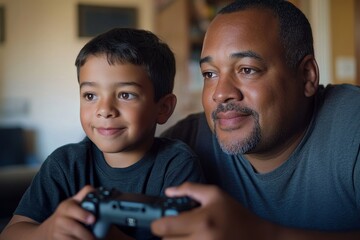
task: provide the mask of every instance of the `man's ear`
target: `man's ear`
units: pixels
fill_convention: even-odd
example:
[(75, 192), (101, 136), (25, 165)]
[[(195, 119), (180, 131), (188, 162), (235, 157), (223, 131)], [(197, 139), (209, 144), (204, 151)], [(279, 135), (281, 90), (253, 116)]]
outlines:
[(175, 108), (177, 101), (177, 99), (175, 95), (173, 94), (168, 94), (160, 99), (157, 104), (158, 104), (158, 110), (157, 123), (159, 124), (165, 124), (172, 114)]
[(310, 97), (314, 95), (316, 92), (318, 88), (319, 84), (319, 71), (317, 63), (313, 55), (306, 55), (302, 60), (298, 68), (301, 79), (303, 79), (304, 89), (304, 94), (306, 97)]

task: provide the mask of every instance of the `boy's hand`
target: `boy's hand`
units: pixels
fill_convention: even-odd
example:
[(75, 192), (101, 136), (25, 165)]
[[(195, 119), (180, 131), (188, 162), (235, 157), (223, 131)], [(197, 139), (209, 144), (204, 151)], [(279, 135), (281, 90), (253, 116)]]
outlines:
[(94, 190), (91, 186), (86, 186), (81, 190), (73, 197), (63, 201), (59, 205), (55, 212), (42, 224), (39, 227), (46, 231), (46, 239), (62, 240), (69, 239), (93, 240), (95, 239), (91, 232), (83, 224), (93, 224), (95, 221), (95, 217), (91, 213), (80, 207), (80, 203), (87, 193)]
[[(13, 217), (1, 234), (0, 239), (13, 240), (21, 239), (34, 240), (95, 240), (95, 238), (91, 232), (83, 225), (88, 224), (93, 224), (96, 219), (91, 213), (81, 207), (80, 203), (86, 195), (86, 194), (96, 189), (89, 186), (86, 186), (74, 196), (61, 202), (54, 213), (50, 217), (40, 224), (33, 220), (24, 216), (14, 215)], [(111, 228), (106, 239), (131, 239), (116, 228)]]

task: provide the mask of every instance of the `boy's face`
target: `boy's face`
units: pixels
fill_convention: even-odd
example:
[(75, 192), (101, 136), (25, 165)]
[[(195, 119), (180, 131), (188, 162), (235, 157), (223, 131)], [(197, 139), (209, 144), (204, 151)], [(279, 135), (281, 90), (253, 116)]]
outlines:
[(154, 100), (154, 92), (153, 85), (143, 67), (130, 64), (119, 64), (109, 65), (105, 55), (98, 56), (89, 56), (85, 64), (81, 67), (79, 75), (80, 93), (80, 115), (82, 127), (87, 135), (97, 146), (104, 154), (106, 161), (114, 156), (117, 160), (121, 155), (131, 164), (132, 159), (137, 160), (141, 158), (150, 147), (153, 141), (159, 106)]

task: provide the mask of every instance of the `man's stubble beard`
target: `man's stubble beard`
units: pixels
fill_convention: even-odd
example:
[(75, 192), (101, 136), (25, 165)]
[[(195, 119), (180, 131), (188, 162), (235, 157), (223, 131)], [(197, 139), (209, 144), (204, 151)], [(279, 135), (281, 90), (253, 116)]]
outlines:
[[(250, 152), (257, 146), (260, 141), (261, 137), (261, 130), (259, 120), (259, 114), (253, 110), (249, 108), (245, 107), (240, 107), (234, 104), (231, 103), (219, 105), (217, 109), (212, 113), (212, 118), (214, 125), (214, 129), (215, 135), (220, 146), (223, 151), (228, 154), (232, 155), (245, 154)], [(254, 119), (254, 126), (248, 137), (246, 137), (243, 139), (235, 138), (230, 141), (225, 142), (220, 139), (217, 133), (216, 118), (217, 113), (220, 112), (231, 111), (229, 110), (239, 112), (243, 114), (247, 114)], [(230, 129), (224, 131), (234, 131)]]

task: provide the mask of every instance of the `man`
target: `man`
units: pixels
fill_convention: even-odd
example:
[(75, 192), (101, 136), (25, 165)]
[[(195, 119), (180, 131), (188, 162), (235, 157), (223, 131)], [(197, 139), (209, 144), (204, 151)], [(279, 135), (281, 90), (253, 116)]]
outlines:
[(205, 114), (194, 114), (168, 130), (165, 135), (182, 139), (186, 142), (199, 154), (207, 180), (216, 187), (188, 183), (176, 188), (168, 189), (167, 194), (171, 196), (187, 195), (197, 200), (203, 205), (199, 208), (176, 217), (160, 219), (152, 224), (153, 233), (168, 239), (354, 239), (360, 239), (360, 89), (354, 86), (344, 85), (323, 87), (319, 85), (319, 73), (314, 54), (311, 28), (308, 21), (301, 11), (286, 1), (239, 0), (222, 9), (212, 22), (205, 36), (201, 56), (200, 65), (204, 80), (202, 100)]

